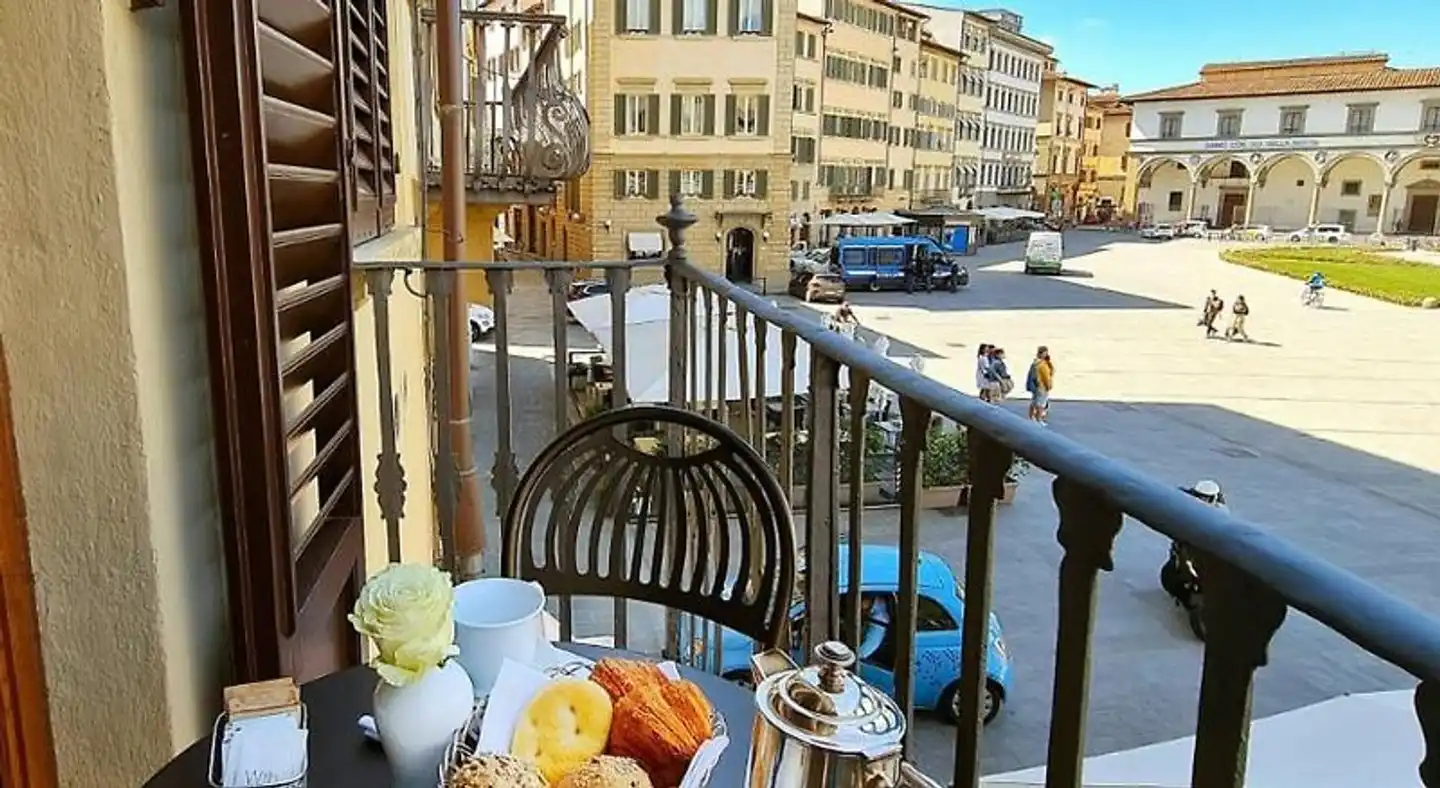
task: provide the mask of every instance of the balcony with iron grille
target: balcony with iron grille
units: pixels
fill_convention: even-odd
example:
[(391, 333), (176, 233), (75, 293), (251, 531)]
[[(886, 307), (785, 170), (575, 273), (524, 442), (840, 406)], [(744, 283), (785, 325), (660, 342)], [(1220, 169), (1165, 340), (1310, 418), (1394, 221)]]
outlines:
[[(912, 724), (917, 717), (917, 641), (922, 537), (928, 481), (926, 444), (939, 423), (962, 432), (969, 447), (963, 465), (969, 488), (964, 514), (943, 524), (962, 534), (964, 609), (957, 626), (960, 670), (951, 703), (958, 726), (938, 757), (934, 737), (906, 739), (906, 757), (944, 762), (929, 774), (955, 786), (981, 785), (989, 617), (996, 601), (993, 580), (1008, 568), (995, 557), (1016, 534), (996, 523), (1018, 458), (1036, 470), (1023, 484), (1048, 485), (1057, 519), (1024, 525), (1056, 534), (1055, 612), (1026, 620), (1053, 621), (1053, 653), (1028, 653), (1020, 659), (1053, 661), (1053, 684), (1042, 692), (1049, 714), (1045, 785), (1079, 788), (1091, 738), (1122, 714), (1162, 714), (1138, 690), (1131, 707), (1092, 717), (1089, 700), (1100, 588), (1111, 585), (1116, 537), (1123, 531), (1148, 531), (1193, 547), (1205, 572), (1204, 639), (1194, 650), (1198, 689), (1187, 710), (1162, 713), (1196, 714), (1192, 786), (1240, 788), (1245, 782), (1255, 681), (1306, 681), (1305, 666), (1270, 657), (1269, 646), (1283, 627), (1323, 627), (1335, 635), (1335, 647), (1365, 651), (1414, 691), (1415, 726), (1430, 749), (1401, 766), (1428, 788), (1440, 786), (1440, 619), (1251, 523), (1201, 504), (1172, 485), (960, 391), (755, 293), (707, 272), (688, 257), (684, 231), (696, 220), (675, 196), (669, 212), (656, 218), (670, 239), (664, 259), (653, 261), (426, 262), (365, 265), (377, 299), (423, 297), (442, 315), (454, 290), (443, 285), (459, 271), (482, 270), (494, 294), (494, 333), (471, 349), (477, 461), (491, 479), (486, 511), (473, 522), (459, 522), (443, 496), (456, 488), (457, 468), (442, 446), (435, 459), (446, 563), (457, 531), (484, 530), (493, 549), (532, 462), (547, 444), (598, 414), (645, 401), (721, 423), (765, 460), (794, 515), (802, 562), (795, 592), (807, 604), (793, 631), (801, 648), (836, 639), (858, 649), (862, 637), (860, 596), (843, 593), (841, 574), (861, 575), (861, 552), (845, 545), (884, 543), (899, 551), (893, 695)], [(558, 601), (561, 639), (606, 635), (620, 649), (664, 655), (724, 674), (719, 628), (687, 626), (688, 617), (632, 602), (578, 597)], [(623, 511), (683, 543), (696, 555), (710, 548), (687, 522), (721, 515), (745, 523), (744, 512), (716, 513), (706, 493), (651, 509), (643, 500), (647, 484), (585, 489), (623, 520)], [(884, 457), (889, 514), (865, 506), (875, 464), (868, 443), (847, 437), (867, 433), (875, 415), (866, 402), (879, 389), (898, 400), (894, 449)], [(572, 285), (583, 268), (612, 319), (607, 331), (588, 334), (570, 318)], [(662, 298), (669, 308), (663, 331), (627, 316), (641, 296)], [(397, 274), (425, 276), (422, 296), (382, 287)], [(636, 286), (637, 268), (661, 266), (666, 285)], [(517, 272), (543, 271), (545, 287), (518, 287)], [(661, 439), (654, 450), (682, 458), (686, 443)], [(442, 425), (456, 418), (441, 397), (434, 418)], [(381, 456), (382, 485), (386, 467), (398, 468), (398, 456)], [(386, 514), (395, 533), (403, 505)], [(755, 561), (746, 572), (772, 571)]]
[[(582, 176), (591, 166), (590, 120), (583, 101), (569, 81), (566, 66), (567, 21), (565, 16), (482, 10), (461, 11), (461, 35), (464, 52), (463, 108), (466, 187), (468, 202), (501, 205), (545, 205), (553, 201), (560, 183)], [(434, 74), (421, 74), (422, 89), (434, 110), (421, 134), (428, 142), (427, 181), (431, 189), (439, 189), (441, 151), (439, 114), (441, 105)], [(433, 14), (426, 13), (423, 62), (431, 62), (439, 44)]]

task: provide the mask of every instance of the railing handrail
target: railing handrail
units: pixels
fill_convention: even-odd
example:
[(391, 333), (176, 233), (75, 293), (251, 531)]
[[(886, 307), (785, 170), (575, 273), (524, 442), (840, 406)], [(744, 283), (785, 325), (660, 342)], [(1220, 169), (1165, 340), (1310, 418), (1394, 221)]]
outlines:
[(377, 260), (352, 263), (352, 268), (357, 271), (406, 269), (420, 271), (498, 271), (598, 269), (619, 269), (658, 268), (665, 264), (665, 259), (653, 259), (602, 261), (550, 261), (546, 260), (476, 261), (408, 260)]
[(1440, 622), (1388, 592), (1240, 518), (1203, 505), (1173, 486), (1002, 409), (978, 400), (895, 362), (814, 322), (799, 319), (759, 295), (687, 262), (678, 262), (679, 273), (773, 325), (787, 329), (831, 359), (866, 373), (870, 380), (955, 421), (973, 427), (1038, 466), (1104, 495), (1119, 509), (1170, 538), (1192, 545), (1263, 583), (1295, 609), (1300, 610), (1365, 649), (1423, 680), (1440, 680)]

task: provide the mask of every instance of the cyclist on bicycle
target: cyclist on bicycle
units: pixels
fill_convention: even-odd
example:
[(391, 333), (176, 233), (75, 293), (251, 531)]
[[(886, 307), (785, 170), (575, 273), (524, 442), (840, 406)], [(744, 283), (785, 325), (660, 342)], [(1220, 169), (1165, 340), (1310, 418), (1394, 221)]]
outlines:
[(1307, 282), (1307, 287), (1313, 295), (1324, 289), (1326, 282), (1324, 275), (1318, 271), (1311, 274)]

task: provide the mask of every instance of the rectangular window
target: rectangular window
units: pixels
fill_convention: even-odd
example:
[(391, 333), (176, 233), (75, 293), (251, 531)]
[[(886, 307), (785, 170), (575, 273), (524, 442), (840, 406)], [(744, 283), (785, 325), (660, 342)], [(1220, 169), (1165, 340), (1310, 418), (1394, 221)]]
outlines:
[(1162, 113), (1160, 117), (1160, 139), (1178, 139), (1181, 137), (1183, 118), (1183, 113), (1177, 112), (1175, 113)]
[(685, 170), (680, 172), (679, 183), (679, 192), (683, 197), (697, 198), (702, 196), (704, 191), (705, 171), (701, 170)]
[(737, 32), (744, 34), (759, 34), (763, 32), (764, 28), (763, 12), (764, 8), (764, 0), (738, 0), (736, 27)]
[(623, 0), (625, 7), (626, 32), (649, 32), (651, 28), (651, 0)]
[(1217, 111), (1217, 119), (1216, 136), (1222, 138), (1237, 138), (1241, 135), (1242, 117), (1242, 112), (1233, 110)]
[(629, 198), (644, 198), (648, 192), (648, 170), (626, 170), (624, 178), (624, 197)]
[(649, 96), (643, 95), (623, 95), (624, 105), (624, 120), (623, 135), (643, 135), (649, 133), (653, 122), (650, 113), (650, 105)]
[(1366, 213), (1367, 217), (1374, 217), (1379, 216), (1381, 208), (1382, 196), (1378, 194), (1368, 196), (1367, 205), (1367, 209)]
[(679, 133), (683, 136), (699, 136), (705, 134), (707, 97), (701, 93), (691, 95), (680, 95), (679, 100)]
[(1306, 107), (1282, 107), (1279, 131), (1280, 135), (1299, 135), (1304, 133), (1307, 111)]
[(1360, 180), (1347, 180), (1342, 182), (1341, 187), (1341, 196), (1359, 196), (1361, 192), (1362, 184)]
[(1349, 105), (1348, 110), (1346, 128), (1346, 132), (1350, 134), (1368, 134), (1374, 131), (1374, 120), (1375, 104), (1365, 104), (1363, 105)]
[(735, 134), (742, 136), (754, 136), (759, 135), (760, 97), (755, 95), (737, 95), (735, 99)]
[(1425, 105), (1422, 111), (1422, 117), (1420, 126), (1420, 130), (1424, 132), (1440, 132), (1440, 104)]
[(1172, 191), (1168, 193), (1168, 211), (1173, 212), (1177, 212), (1182, 209), (1183, 199), (1183, 193), (1180, 191)]
[(737, 170), (734, 174), (734, 195), (737, 197), (746, 197), (753, 198), (757, 196), (758, 188), (758, 183), (757, 172), (754, 170)]
[(709, 28), (709, 0), (682, 0), (682, 9), (681, 32), (691, 34), (704, 34)]

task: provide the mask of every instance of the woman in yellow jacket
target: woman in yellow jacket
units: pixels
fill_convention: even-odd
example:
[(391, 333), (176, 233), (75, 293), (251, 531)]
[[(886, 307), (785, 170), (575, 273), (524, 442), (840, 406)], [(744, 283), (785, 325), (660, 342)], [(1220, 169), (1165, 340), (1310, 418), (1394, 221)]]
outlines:
[(1029, 408), (1029, 418), (1033, 421), (1043, 424), (1047, 422), (1049, 395), (1053, 385), (1054, 369), (1047, 346), (1040, 346), (1027, 376), (1027, 389), (1031, 395), (1031, 402)]

